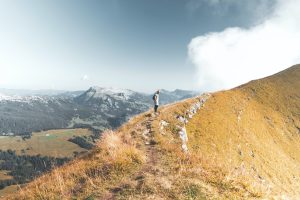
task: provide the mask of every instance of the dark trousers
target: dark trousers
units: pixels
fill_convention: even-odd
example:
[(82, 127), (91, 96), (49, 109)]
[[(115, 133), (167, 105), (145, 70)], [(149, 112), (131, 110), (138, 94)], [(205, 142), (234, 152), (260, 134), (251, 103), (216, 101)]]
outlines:
[(159, 105), (155, 105), (154, 108), (155, 114), (157, 112), (158, 106)]

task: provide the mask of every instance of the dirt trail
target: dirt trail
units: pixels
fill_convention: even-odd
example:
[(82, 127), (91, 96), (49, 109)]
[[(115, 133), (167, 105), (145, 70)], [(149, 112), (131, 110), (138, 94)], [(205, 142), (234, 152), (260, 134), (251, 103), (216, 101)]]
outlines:
[(148, 173), (155, 175), (155, 171), (158, 171), (154, 168), (157, 164), (158, 155), (156, 147), (156, 143), (157, 144), (154, 138), (154, 135), (155, 131), (153, 126), (153, 122), (155, 122), (156, 118), (157, 117), (150, 115), (152, 114), (148, 114), (147, 116), (146, 114), (145, 120), (141, 123), (142, 127), (146, 127), (145, 128), (142, 133), (144, 138), (145, 144), (145, 155), (147, 160), (146, 161), (144, 165), (144, 166), (139, 173), (141, 174)]
[[(138, 131), (139, 136), (143, 138), (144, 145), (143, 148), (145, 155), (146, 160), (141, 169), (130, 178), (130, 181), (135, 182), (134, 186), (134, 190), (139, 191), (143, 191), (143, 188), (148, 180), (151, 179), (152, 181), (163, 175), (162, 170), (159, 166), (159, 153), (156, 146), (157, 144), (154, 138), (155, 131), (154, 128), (153, 123), (157, 120), (156, 117), (149, 113), (150, 114), (146, 114), (142, 121), (137, 124), (135, 128), (138, 127)], [(122, 191), (127, 189), (126, 183), (121, 183), (116, 187), (111, 190), (111, 195), (105, 199), (108, 199), (106, 200), (123, 199), (120, 195)], [(142, 195), (140, 194), (136, 194), (137, 196)]]

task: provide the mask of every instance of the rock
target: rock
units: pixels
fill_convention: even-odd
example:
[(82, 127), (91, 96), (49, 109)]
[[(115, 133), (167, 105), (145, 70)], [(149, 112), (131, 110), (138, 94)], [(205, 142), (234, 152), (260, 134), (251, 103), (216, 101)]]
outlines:
[[(204, 94), (199, 97), (199, 102), (196, 103), (191, 106), (190, 109), (188, 109), (185, 115), (190, 119), (195, 115), (200, 108), (204, 106), (204, 104), (206, 101), (210, 96), (210, 94)], [(188, 149), (187, 145), (188, 139), (187, 133), (185, 127), (183, 127), (177, 126), (177, 127), (179, 130), (179, 136), (182, 141), (182, 150), (187, 153)], [(180, 115), (179, 115), (176, 117), (181, 123), (186, 124), (188, 123), (188, 120), (184, 117)], [(162, 122), (161, 123), (162, 125)]]
[(178, 117), (177, 115), (177, 119), (181, 122), (185, 124), (189, 122), (188, 121), (185, 117), (179, 115)]
[(186, 143), (182, 144), (182, 148), (184, 152), (188, 152), (188, 148), (186, 144), (184, 144)]
[(184, 143), (188, 142), (188, 138), (185, 127), (184, 127), (180, 129), (179, 134), (180, 137), (183, 143)]
[(169, 123), (163, 120), (161, 120), (160, 123), (161, 130), (162, 129), (167, 126), (169, 125)]
[(250, 156), (252, 156), (254, 159), (255, 156), (253, 151), (251, 149)]

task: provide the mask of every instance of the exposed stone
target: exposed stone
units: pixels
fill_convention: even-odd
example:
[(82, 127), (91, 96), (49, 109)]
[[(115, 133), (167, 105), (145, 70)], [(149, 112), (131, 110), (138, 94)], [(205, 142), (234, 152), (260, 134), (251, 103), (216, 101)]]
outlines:
[[(203, 105), (210, 96), (210, 94), (206, 93), (205, 93), (198, 98), (199, 102), (196, 103), (191, 106), (190, 109), (187, 110), (186, 115), (189, 119), (193, 119), (192, 118)], [(188, 140), (187, 132), (186, 131), (185, 126), (183, 127), (178, 126), (179, 132), (179, 137), (181, 138), (182, 142), (182, 150), (185, 152), (189, 151), (188, 150), (187, 144)], [(184, 124), (184, 125), (188, 123), (188, 120), (184, 117), (180, 115), (175, 117), (180, 121), (180, 122)]]
[(169, 123), (163, 120), (161, 120), (160, 123), (160, 128), (163, 129), (165, 127), (169, 125)]
[(186, 143), (188, 140), (188, 138), (185, 127), (182, 127), (179, 132), (179, 135), (183, 143)]
[(181, 122), (185, 124), (189, 123), (188, 122), (188, 120), (184, 117), (179, 115), (178, 117), (177, 115), (177, 119)]

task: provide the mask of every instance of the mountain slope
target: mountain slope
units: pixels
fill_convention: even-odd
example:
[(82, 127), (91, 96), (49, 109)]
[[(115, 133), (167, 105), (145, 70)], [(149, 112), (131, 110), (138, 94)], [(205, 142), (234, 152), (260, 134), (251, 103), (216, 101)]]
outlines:
[[(300, 152), (300, 120), (300, 64), (274, 75), (263, 79), (253, 81), (231, 90), (218, 92), (210, 95), (206, 94), (198, 97), (161, 107), (159, 117), (154, 117), (148, 112), (134, 117), (126, 124), (114, 132), (106, 132), (94, 150), (88, 156), (78, 159), (39, 178), (23, 189), (10, 199), (70, 199), (74, 198), (83, 199), (230, 199), (297, 199), (300, 195)], [(184, 136), (186, 132), (189, 140)]]
[(192, 120), (190, 124), (187, 128), (190, 138), (190, 146), (193, 147), (194, 152), (201, 153), (205, 152), (205, 157), (213, 157), (222, 167), (228, 171), (227, 179), (240, 180), (247, 185), (248, 190), (259, 194), (263, 194), (267, 197), (272, 196), (276, 196), (280, 198), (288, 197), (293, 198), (300, 196), (299, 190), (300, 182), (300, 156), (299, 152), (300, 144), (300, 75), (300, 66), (297, 65), (275, 75), (259, 80), (254, 81), (229, 91), (221, 92), (214, 94), (204, 109), (201, 110)]

